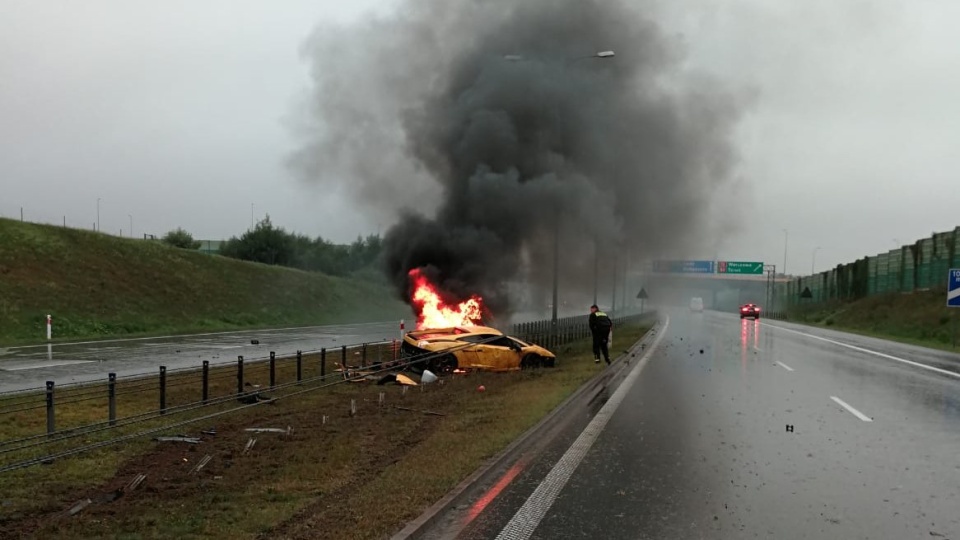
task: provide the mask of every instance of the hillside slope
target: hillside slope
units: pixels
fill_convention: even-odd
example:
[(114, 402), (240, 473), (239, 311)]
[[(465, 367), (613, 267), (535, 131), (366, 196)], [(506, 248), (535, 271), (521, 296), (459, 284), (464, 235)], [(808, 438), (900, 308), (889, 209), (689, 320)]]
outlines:
[(946, 291), (941, 289), (908, 293), (893, 293), (871, 296), (851, 302), (820, 304), (814, 304), (795, 308), (788, 313), (788, 320), (846, 330), (949, 350), (953, 349), (954, 332), (960, 330), (960, 312), (955, 308), (946, 308)]
[(93, 232), (0, 219), (0, 345), (44, 340), (46, 314), (53, 314), (55, 338), (83, 338), (232, 329), (241, 327), (321, 324), (383, 320), (410, 316), (409, 310), (386, 285), (241, 261), (170, 247), (158, 242), (119, 238)]

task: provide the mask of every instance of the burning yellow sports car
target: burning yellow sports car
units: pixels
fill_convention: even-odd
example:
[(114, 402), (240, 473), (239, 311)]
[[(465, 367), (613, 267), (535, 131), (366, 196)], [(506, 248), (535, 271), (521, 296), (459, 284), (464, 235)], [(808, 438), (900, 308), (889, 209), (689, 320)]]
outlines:
[(405, 335), (400, 354), (405, 358), (413, 358), (429, 354), (446, 352), (446, 354), (436, 354), (425, 360), (425, 367), (436, 373), (450, 372), (457, 370), (512, 371), (534, 367), (554, 367), (557, 358), (553, 353), (542, 347), (526, 343), (518, 339), (505, 335), (500, 331), (493, 328), (480, 326), (463, 326), (439, 329), (425, 329), (411, 332)]

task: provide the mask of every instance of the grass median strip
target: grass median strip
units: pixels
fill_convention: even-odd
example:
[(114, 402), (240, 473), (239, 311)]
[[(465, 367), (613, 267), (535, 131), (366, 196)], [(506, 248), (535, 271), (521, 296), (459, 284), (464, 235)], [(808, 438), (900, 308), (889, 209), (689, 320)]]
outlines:
[[(507, 374), (478, 373), (446, 378), (444, 383), (421, 387), (379, 386), (371, 383), (349, 384), (297, 396), (218, 418), (213, 422), (181, 430), (184, 435), (201, 437), (201, 444), (143, 441), (13, 473), (4, 478), (4, 506), (0, 508), (0, 536), (63, 536), (78, 537), (381, 538), (399, 529), (535, 423), (603, 367), (593, 364), (588, 342), (578, 342), (559, 349), (559, 367)], [(65, 511), (79, 501), (99, 497), (129, 483), (141, 473), (147, 477), (139, 489), (112, 502), (92, 504), (73, 517)], [(646, 329), (619, 329), (618, 344), (634, 343)], [(281, 428), (282, 432), (246, 433), (246, 428)], [(29, 498), (29, 505), (13, 500), (13, 496)], [(351, 400), (356, 403), (357, 415), (350, 416)], [(243, 452), (252, 437), (257, 443), (247, 452)], [(217, 435), (200, 435), (213, 428)]]

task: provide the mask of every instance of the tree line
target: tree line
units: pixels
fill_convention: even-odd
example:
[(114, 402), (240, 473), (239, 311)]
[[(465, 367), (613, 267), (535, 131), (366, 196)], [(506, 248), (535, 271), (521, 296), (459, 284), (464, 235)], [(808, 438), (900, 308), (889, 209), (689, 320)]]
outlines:
[[(268, 216), (238, 238), (234, 236), (221, 244), (219, 254), (231, 258), (320, 272), (332, 275), (342, 276), (360, 273), (367, 277), (381, 277), (377, 267), (382, 247), (382, 241), (379, 235), (370, 235), (365, 238), (359, 237), (352, 244), (335, 244), (321, 237), (311, 238), (305, 235), (287, 232), (283, 228), (274, 226)], [(166, 234), (161, 241), (173, 246), (188, 249), (198, 249), (201, 245), (188, 232), (179, 228)]]

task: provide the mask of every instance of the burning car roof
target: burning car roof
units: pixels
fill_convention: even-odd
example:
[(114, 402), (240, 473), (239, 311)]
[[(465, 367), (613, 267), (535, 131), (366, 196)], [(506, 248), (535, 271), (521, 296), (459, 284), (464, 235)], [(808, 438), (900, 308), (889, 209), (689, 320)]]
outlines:
[(503, 335), (501, 331), (491, 327), (481, 326), (457, 326), (457, 327), (425, 329), (410, 332), (409, 335), (419, 338), (424, 339), (455, 336), (470, 334), (492, 334)]

